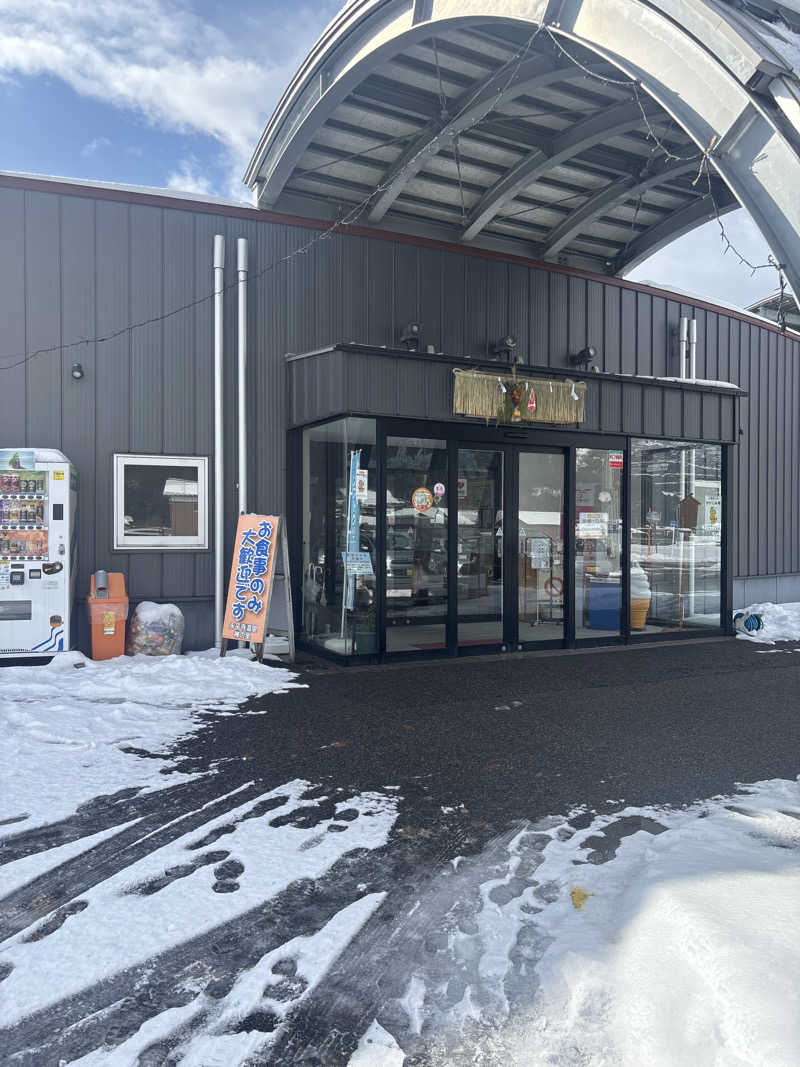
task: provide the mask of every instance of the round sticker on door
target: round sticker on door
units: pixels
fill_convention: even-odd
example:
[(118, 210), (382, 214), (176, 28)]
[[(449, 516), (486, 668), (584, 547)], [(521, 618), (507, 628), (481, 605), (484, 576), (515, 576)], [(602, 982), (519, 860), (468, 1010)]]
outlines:
[(442, 482), (437, 482), (434, 486), (433, 492), (435, 497), (441, 497), (445, 495), (445, 486)]
[(421, 487), (414, 490), (412, 494), (411, 501), (413, 508), (420, 512), (425, 512), (433, 506), (434, 502), (433, 495), (430, 490), (424, 487)]
[(563, 583), (561, 579), (557, 577), (553, 577), (552, 579), (547, 579), (544, 584), (544, 591), (547, 596), (552, 595), (558, 597), (562, 596), (564, 591)]

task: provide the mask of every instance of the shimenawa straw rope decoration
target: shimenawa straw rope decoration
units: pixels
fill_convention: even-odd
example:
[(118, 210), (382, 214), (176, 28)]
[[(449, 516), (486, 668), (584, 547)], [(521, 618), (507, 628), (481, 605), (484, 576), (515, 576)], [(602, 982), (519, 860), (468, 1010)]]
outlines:
[(515, 377), (484, 372), (454, 369), (454, 414), (492, 419), (501, 422), (539, 422), (561, 424), (581, 423), (585, 416), (585, 401), (586, 383), (563, 380)]

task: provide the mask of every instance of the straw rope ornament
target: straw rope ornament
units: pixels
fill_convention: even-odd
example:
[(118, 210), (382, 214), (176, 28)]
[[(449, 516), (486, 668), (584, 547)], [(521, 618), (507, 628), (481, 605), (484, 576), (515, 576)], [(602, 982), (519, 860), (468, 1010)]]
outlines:
[(585, 415), (585, 401), (586, 383), (563, 380), (499, 376), (490, 372), (469, 371), (454, 369), (453, 414), (493, 419), (500, 423), (527, 422), (539, 422), (555, 424), (570, 424), (583, 422)]

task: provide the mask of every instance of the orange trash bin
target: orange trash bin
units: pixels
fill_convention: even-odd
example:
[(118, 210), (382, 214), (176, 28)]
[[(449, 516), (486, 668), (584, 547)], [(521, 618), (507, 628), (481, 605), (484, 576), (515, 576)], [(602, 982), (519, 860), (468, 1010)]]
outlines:
[(91, 631), (91, 659), (96, 660), (103, 660), (123, 655), (125, 651), (126, 622), (128, 614), (129, 603), (125, 588), (124, 574), (99, 571), (91, 576), (90, 594), (87, 601), (88, 605)]

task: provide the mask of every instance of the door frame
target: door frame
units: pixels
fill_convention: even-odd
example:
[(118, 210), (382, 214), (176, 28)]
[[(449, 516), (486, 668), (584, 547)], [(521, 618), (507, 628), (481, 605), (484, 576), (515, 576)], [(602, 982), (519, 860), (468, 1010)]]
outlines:
[[(733, 632), (729, 621), (732, 583), (731, 534), (733, 489), (729, 483), (733, 446), (722, 446), (723, 539), (721, 549), (721, 626), (702, 630), (641, 634), (630, 631), (631, 487), (631, 441), (646, 435), (608, 434), (532, 426), (498, 425), (410, 419), (393, 416), (353, 415), (376, 420), (376, 601), (377, 651), (373, 654), (344, 656), (321, 649), (316, 643), (299, 638), (301, 647), (338, 662), (355, 663), (432, 659), (521, 650), (567, 649), (710, 638)], [(444, 648), (409, 652), (386, 652), (386, 601), (386, 440), (388, 436), (426, 437), (445, 441), (448, 454), (448, 484), (456, 485), (459, 447), (504, 452), (504, 514), (513, 500), (514, 523), (518, 541), (518, 455), (524, 451), (565, 454), (565, 624), (563, 641), (518, 643), (517, 610), (511, 623), (509, 605), (517, 605), (518, 583), (516, 556), (510, 538), (504, 538), (503, 577), (504, 614), (502, 643), (457, 647), (457, 584), (451, 580), (452, 568), (457, 565), (457, 523), (448, 520), (448, 591), (446, 607), (446, 640)], [(622, 573), (621, 634), (615, 638), (576, 638), (575, 613), (575, 459), (578, 448), (624, 452), (621, 511), (623, 526), (621, 561)], [(290, 471), (302, 469), (302, 435), (304, 426), (288, 433), (287, 506), (294, 527), (299, 533), (302, 511), (302, 478), (291, 477)], [(301, 539), (293, 537), (291, 545), (296, 623), (301, 624)]]
[[(457, 521), (451, 521), (459, 502), (448, 499), (447, 556), (447, 597), (444, 647), (430, 650), (386, 651), (386, 567), (380, 563), (377, 587), (377, 649), (382, 661), (468, 656), (497, 652), (557, 649), (625, 643), (627, 630), (628, 544), (627, 525), (630, 476), (628, 438), (621, 435), (577, 434), (573, 431), (511, 426), (485, 426), (384, 417), (376, 420), (377, 499), (376, 504), (376, 550), (379, 560), (385, 560), (386, 508), (386, 440), (391, 436), (444, 440), (447, 451), (448, 486), (457, 485), (459, 449), (502, 451), (504, 456), (503, 487), (504, 528), (508, 527), (507, 516), (512, 515), (511, 529), (503, 536), (503, 639), (479, 645), (458, 647), (458, 590), (456, 577), (458, 533)], [(622, 633), (614, 638), (576, 638), (575, 609), (575, 461), (578, 447), (623, 452), (623, 532)], [(564, 468), (564, 629), (562, 639), (541, 641), (519, 641), (518, 608), (519, 457), (522, 452), (563, 455)]]
[[(508, 465), (510, 525), (506, 520), (506, 512), (504, 508), (504, 526), (510, 530), (504, 544), (504, 567), (507, 580), (507, 593), (505, 618), (507, 643), (508, 648), (520, 651), (569, 647), (570, 621), (573, 609), (572, 580), (570, 573), (568, 547), (569, 543), (570, 459), (572, 448), (566, 444), (559, 446), (531, 445), (521, 443), (511, 446), (511, 461)], [(562, 513), (564, 550), (563, 558), (564, 608), (564, 624), (561, 638), (538, 641), (520, 641), (519, 629), (519, 491), (520, 459), (523, 454), (538, 454), (561, 455), (563, 464)]]

